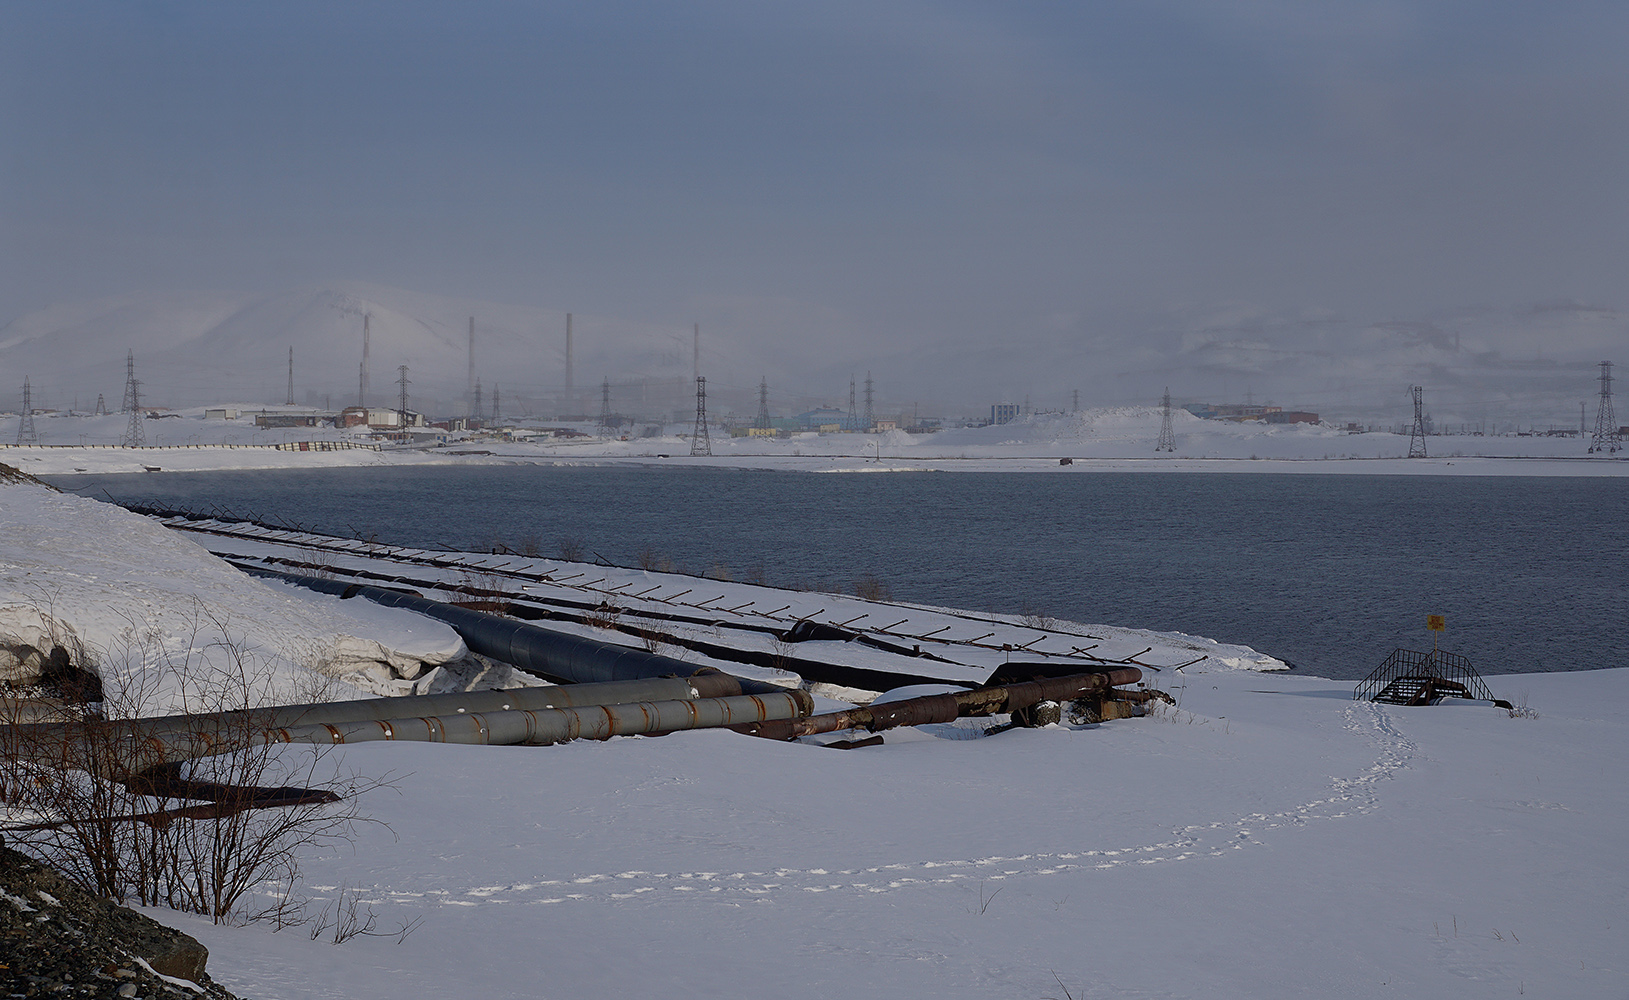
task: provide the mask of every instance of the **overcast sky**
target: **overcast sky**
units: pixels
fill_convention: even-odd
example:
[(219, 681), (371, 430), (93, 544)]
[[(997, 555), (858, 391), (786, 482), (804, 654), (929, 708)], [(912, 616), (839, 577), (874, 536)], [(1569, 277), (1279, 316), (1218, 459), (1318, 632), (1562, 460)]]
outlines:
[(755, 2), (601, 3), (86, 3), (7, 0), (0, 16), (0, 323), (47, 304), (150, 289), (268, 290), (346, 279), (661, 323), (754, 326), (767, 338), (823, 331), (888, 352), (984, 338), (1126, 342), (1176, 316), (1337, 317), (1353, 324), (1426, 318), (1445, 310), (1567, 300), (1621, 308), (1629, 244), (1629, 3), (1371, 2), (1149, 0), (1078, 3)]

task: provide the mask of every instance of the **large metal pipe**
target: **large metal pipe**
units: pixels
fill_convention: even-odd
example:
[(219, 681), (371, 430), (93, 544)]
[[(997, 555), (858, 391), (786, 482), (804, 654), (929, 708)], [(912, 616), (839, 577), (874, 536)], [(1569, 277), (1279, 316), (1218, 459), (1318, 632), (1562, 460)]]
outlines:
[[(687, 678), (658, 678), (575, 685), (554, 685), (498, 690), (367, 699), (101, 722), (111, 736), (152, 736), (183, 731), (222, 732), (322, 724), (342, 725), (355, 722), (428, 716), (546, 709), (737, 696), (742, 693), (738, 679), (711, 668), (705, 668)], [(35, 742), (61, 737), (75, 730), (71, 722), (16, 726), (15, 736)]]
[(127, 771), (138, 772), (168, 764), (231, 752), (248, 745), (283, 742), (334, 745), (376, 741), (398, 741), (504, 745), (548, 745), (581, 738), (594, 739), (771, 722), (806, 717), (812, 710), (812, 699), (805, 691), (793, 690), (775, 694), (589, 706), (577, 708), (505, 711), (382, 720), (362, 720), (341, 724), (314, 724), (242, 731), (223, 739), (209, 733), (189, 730), (130, 740), (122, 754)]
[(798, 719), (751, 724), (735, 728), (742, 733), (780, 740), (856, 728), (876, 732), (890, 728), (949, 722), (963, 716), (984, 716), (1016, 711), (1044, 701), (1068, 701), (1141, 680), (1142, 673), (1138, 668), (1121, 668), (1057, 678), (1050, 678), (954, 693), (919, 697)]
[[(442, 621), (454, 628), (472, 652), (508, 663), (526, 672), (553, 681), (575, 684), (659, 677), (688, 677), (703, 669), (685, 661), (621, 645), (578, 636), (404, 592), (269, 570), (256, 570), (256, 574), (283, 579), (321, 592), (337, 594), (343, 598), (362, 597), (384, 606), (404, 608)], [(782, 689), (758, 680), (740, 679), (743, 692), (772, 694)]]

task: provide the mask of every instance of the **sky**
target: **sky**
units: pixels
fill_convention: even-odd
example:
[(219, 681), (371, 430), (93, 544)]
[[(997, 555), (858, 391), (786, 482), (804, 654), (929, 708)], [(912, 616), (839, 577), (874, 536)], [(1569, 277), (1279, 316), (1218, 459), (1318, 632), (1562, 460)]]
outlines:
[[(1623, 344), (1629, 203), (1629, 6), (1588, 2), (1106, 2), (1086, 4), (911, 2), (731, 3), (387, 3), (13, 2), (0, 6), (0, 324), (53, 304), (156, 290), (270, 292), (344, 280), (715, 332), (790, 349), (818, 343), (846, 366), (955, 355), (975, 361), (991, 344), (1034, 355), (1098, 356), (1108, 368), (1153, 372), (1164, 354), (1250, 338), (1288, 349), (1390, 323), (1424, 327), (1494, 315), (1478, 346), (1513, 357), (1549, 355), (1588, 371), (1603, 345)], [(1524, 318), (1559, 308), (1590, 311), (1588, 336)]]

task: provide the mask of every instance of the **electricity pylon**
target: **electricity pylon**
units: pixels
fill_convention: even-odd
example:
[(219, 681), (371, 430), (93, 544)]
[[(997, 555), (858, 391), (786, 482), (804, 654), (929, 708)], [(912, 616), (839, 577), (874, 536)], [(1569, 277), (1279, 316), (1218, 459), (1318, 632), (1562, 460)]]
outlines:
[(38, 445), (38, 438), (33, 418), (30, 380), (25, 376), (23, 391), (21, 419), (16, 446)]
[(1617, 423), (1611, 398), (1612, 363), (1604, 360), (1600, 363), (1601, 373), (1598, 378), (1601, 384), (1599, 405), (1596, 425), (1588, 453), (1592, 454), (1597, 452), (1614, 453), (1621, 449), (1621, 437)]
[(1426, 447), (1426, 433), (1423, 412), (1423, 387), (1417, 385), (1411, 387), (1413, 401), (1414, 419), (1409, 448), (1408, 458), (1428, 458)]
[(706, 393), (704, 376), (696, 376), (696, 411), (695, 424), (692, 436), (690, 455), (695, 456), (712, 456), (705, 406)]
[(1158, 442), (1156, 446), (1156, 452), (1174, 452), (1174, 434), (1172, 422), (1171, 397), (1167, 386), (1162, 399), (1162, 425)]
[(140, 412), (139, 391), (140, 382), (134, 376), (133, 349), (127, 352), (127, 381), (125, 391), (124, 407), (129, 413), (128, 425), (120, 446), (133, 448), (144, 447), (144, 429)]
[(754, 428), (765, 430), (771, 429), (772, 424), (768, 408), (768, 390), (767, 379), (762, 377), (759, 389), (759, 405), (758, 414), (754, 422)]

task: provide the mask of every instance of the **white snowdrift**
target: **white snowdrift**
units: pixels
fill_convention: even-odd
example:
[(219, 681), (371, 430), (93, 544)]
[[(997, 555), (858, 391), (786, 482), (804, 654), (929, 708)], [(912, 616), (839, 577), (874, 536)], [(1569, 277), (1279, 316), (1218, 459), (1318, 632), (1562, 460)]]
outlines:
[(404, 693), (438, 666), (466, 661), (469, 654), (461, 639), (447, 626), (413, 614), (367, 605), (344, 604), (293, 588), (263, 584), (240, 573), (192, 541), (116, 506), (53, 491), (41, 485), (0, 482), (0, 677), (14, 680), (38, 671), (38, 660), (55, 644), (82, 643), (98, 661), (110, 694), (137, 697), (145, 714), (182, 710), (187, 703), (178, 680), (183, 674), (235, 673), (241, 661), (265, 699), (287, 702), (315, 695), (337, 682), (335, 693)]

